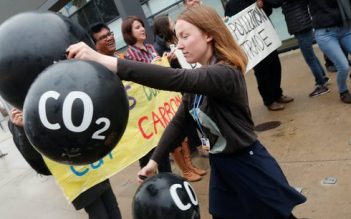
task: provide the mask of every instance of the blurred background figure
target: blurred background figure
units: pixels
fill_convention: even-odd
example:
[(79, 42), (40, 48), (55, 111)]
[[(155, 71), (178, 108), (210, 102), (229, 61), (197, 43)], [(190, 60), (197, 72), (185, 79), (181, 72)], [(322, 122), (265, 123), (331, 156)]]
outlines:
[(329, 93), (330, 89), (327, 87), (327, 83), (329, 80), (321, 64), (315, 54), (312, 45), (313, 45), (314, 35), (312, 27), (312, 22), (310, 12), (309, 14), (308, 2), (304, 0), (298, 0), (294, 1), (282, 0), (279, 1), (275, 0), (265, 0), (264, 2), (270, 3), (276, 7), (281, 6), (287, 25), (289, 33), (294, 36), (298, 40), (298, 44), (306, 63), (307, 63), (315, 79), (315, 88), (309, 95), (310, 97), (314, 97)]
[[(153, 30), (155, 38), (155, 41), (153, 45), (155, 49), (160, 56), (164, 56), (163, 55), (171, 52), (171, 50), (170, 46), (173, 45), (175, 46), (177, 43), (177, 39), (174, 30), (174, 23), (172, 19), (167, 15), (161, 15), (157, 17), (156, 17), (153, 24)], [(173, 52), (169, 58), (171, 68), (181, 68), (181, 67), (179, 63), (174, 54)]]
[[(320, 48), (323, 52), (335, 65), (337, 72), (336, 78), (340, 99), (344, 103), (351, 104), (351, 95), (348, 89), (347, 82), (347, 78), (350, 69), (348, 59), (344, 54), (343, 49), (349, 54), (351, 53), (351, 30), (349, 26), (345, 26), (341, 15), (340, 8), (347, 9), (344, 7), (339, 7), (340, 0), (310, 0), (310, 10), (312, 18), (312, 25), (315, 30), (315, 38)], [(351, 10), (349, 7), (349, 9), (351, 14)]]
[[(258, 89), (264, 103), (268, 110), (275, 111), (283, 110), (285, 108), (283, 104), (289, 103), (293, 101), (293, 98), (285, 95), (283, 95), (283, 91), (281, 87), (281, 65), (277, 50), (275, 50), (254, 67), (254, 71), (258, 86)], [(230, 17), (238, 13), (243, 10), (247, 7), (256, 2), (255, 0), (230, 0), (225, 7), (225, 16)], [(272, 5), (261, 0), (257, 2), (258, 6), (263, 8), (268, 17), (272, 12)]]
[(131, 60), (147, 63), (151, 63), (154, 59), (159, 57), (159, 55), (156, 51), (152, 44), (145, 43), (146, 39), (146, 33), (143, 21), (139, 17), (135, 16), (128, 16), (123, 20), (122, 25), (122, 34), (124, 40), (128, 46), (127, 50), (125, 54), (125, 58)]
[[(76, 209), (80, 209), (86, 205), (85, 209), (88, 213), (90, 218), (122, 219), (121, 215), (117, 200), (112, 189), (109, 179), (107, 179), (102, 182), (95, 185), (85, 192), (83, 193), (72, 202)], [(120, 57), (117, 51), (114, 37), (113, 33), (105, 23), (95, 23), (90, 28), (90, 35), (93, 40), (95, 44), (96, 50), (100, 53), (107, 55), (116, 57)], [(93, 202), (89, 203), (91, 199), (97, 199)]]
[[(114, 195), (110, 184), (108, 180), (106, 180), (90, 188), (86, 191), (80, 194), (77, 198), (72, 201), (72, 204), (76, 210), (84, 209), (88, 214), (90, 219), (121, 219), (121, 215), (118, 206), (117, 201)], [(23, 125), (24, 125), (22, 111), (16, 108), (13, 108), (10, 113), (10, 119), (8, 123), (10, 132), (12, 133), (14, 142), (16, 146), (24, 158), (27, 162), (38, 174), (45, 175), (52, 175), (43, 158), (41, 154), (35, 150), (28, 140), (24, 132)]]
[[(156, 60), (160, 57), (155, 49), (152, 44), (145, 43), (146, 37), (147, 37), (142, 19), (136, 16), (128, 16), (123, 20), (121, 30), (122, 28), (122, 35), (124, 40), (128, 46), (127, 50), (124, 55), (125, 59), (127, 59), (147, 63), (151, 63)], [(160, 163), (158, 168), (159, 172), (172, 172), (169, 157), (165, 156)], [(152, 150), (143, 157), (139, 159), (140, 168), (144, 167), (148, 162), (154, 150)]]
[(8, 122), (8, 126), (11, 133), (12, 134), (15, 145), (23, 157), (32, 168), (33, 169), (39, 174), (44, 175), (51, 175), (51, 173), (44, 161), (44, 160), (41, 154), (36, 150), (34, 148), (30, 143), (28, 139), (25, 134), (23, 126), (24, 125), (23, 120), (23, 116), (22, 111), (16, 108), (12, 108), (10, 112), (10, 118)]

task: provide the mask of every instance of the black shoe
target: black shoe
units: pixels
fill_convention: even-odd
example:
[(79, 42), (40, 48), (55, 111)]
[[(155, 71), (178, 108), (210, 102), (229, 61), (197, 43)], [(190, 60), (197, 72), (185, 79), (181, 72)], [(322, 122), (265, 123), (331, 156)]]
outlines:
[(324, 82), (323, 86), (329, 85), (330, 84), (329, 80), (330, 82), (330, 78), (325, 76), (324, 78)]
[(349, 91), (344, 91), (346, 92), (340, 93), (340, 98), (342, 102), (349, 104), (351, 104), (351, 93), (350, 95)]
[(321, 95), (326, 94), (330, 92), (330, 89), (328, 87), (319, 85), (317, 86), (316, 86), (315, 90), (309, 94), (309, 97), (316, 97)]

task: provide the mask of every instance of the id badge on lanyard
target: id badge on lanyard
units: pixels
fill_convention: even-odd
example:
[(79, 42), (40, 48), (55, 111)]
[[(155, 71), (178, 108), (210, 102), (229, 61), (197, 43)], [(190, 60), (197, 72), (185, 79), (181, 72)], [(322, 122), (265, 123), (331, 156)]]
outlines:
[(202, 96), (203, 95), (195, 95), (193, 106), (193, 108), (194, 116), (200, 130), (202, 137), (200, 139), (203, 147), (210, 148), (210, 142), (208, 138), (206, 136), (202, 128), (202, 125), (199, 117), (200, 107), (199, 107), (201, 102)]
[(210, 143), (209, 139), (205, 137), (201, 137), (200, 139), (202, 144), (202, 147), (207, 150), (211, 149), (210, 148)]

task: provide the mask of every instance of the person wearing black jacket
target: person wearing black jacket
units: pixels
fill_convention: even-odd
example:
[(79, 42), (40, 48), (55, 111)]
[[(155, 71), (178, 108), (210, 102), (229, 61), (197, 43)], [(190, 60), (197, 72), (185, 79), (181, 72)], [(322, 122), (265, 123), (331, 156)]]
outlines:
[[(74, 58), (97, 61), (119, 76), (123, 80), (132, 81), (140, 84), (158, 89), (181, 92), (185, 92), (178, 110), (166, 128), (151, 159), (145, 167), (138, 172), (139, 181), (154, 174), (161, 159), (180, 144), (186, 135), (185, 130), (187, 123), (192, 122), (201, 130), (202, 138), (210, 148), (209, 158), (211, 169), (209, 192), (209, 210), (214, 219), (230, 219), (234, 218), (247, 219), (282, 219), (295, 218), (291, 213), (295, 206), (306, 201), (306, 198), (289, 185), (276, 160), (272, 157), (258, 140), (255, 132), (250, 110), (244, 73), (246, 70), (247, 58), (215, 10), (205, 6), (193, 6), (179, 15), (175, 27), (178, 40), (178, 47), (183, 53), (188, 63), (200, 63), (203, 67), (194, 69), (175, 69), (144, 63), (104, 56), (98, 53), (82, 42), (67, 47), (68, 59)], [(165, 219), (169, 215), (163, 215)]]
[(312, 18), (312, 25), (315, 30), (315, 38), (320, 48), (336, 66), (337, 71), (337, 75), (336, 79), (339, 92), (340, 100), (345, 103), (351, 104), (351, 96), (347, 84), (347, 78), (350, 69), (347, 57), (345, 55), (342, 49), (345, 49), (350, 55), (351, 51), (351, 31), (348, 25), (344, 26), (343, 20), (339, 6), (339, 0), (310, 0), (310, 10)]
[(47, 175), (52, 175), (49, 169), (45, 163), (43, 158), (40, 153), (33, 148), (25, 134), (23, 126), (23, 118), (22, 113), (19, 109), (13, 108), (10, 112), (8, 124), (9, 129), (13, 137), (13, 142), (14, 140), (15, 145), (23, 157), (30, 166), (39, 174), (49, 176)]
[[(84, 209), (88, 214), (90, 219), (121, 219), (121, 215), (120, 211), (118, 207), (117, 201), (114, 195), (110, 184), (108, 180), (106, 180), (96, 185), (95, 185), (79, 195), (72, 202), (72, 203), (76, 210)], [(41, 154), (33, 148), (25, 134), (23, 126), (23, 118), (22, 111), (14, 107), (10, 112), (10, 119), (8, 123), (10, 132), (12, 133), (14, 142), (16, 146), (29, 165), (39, 174), (46, 175), (52, 175), (43, 158)]]
[(315, 54), (312, 46), (314, 37), (313, 35), (311, 15), (310, 16), (308, 5), (308, 1), (304, 0), (266, 0), (263, 2), (267, 2), (273, 4), (277, 4), (282, 7), (282, 11), (285, 17), (289, 33), (297, 38), (299, 46), (305, 60), (314, 76), (315, 80), (316, 87), (309, 95), (310, 97), (314, 97), (322, 95), (330, 92), (330, 90), (326, 84), (329, 79), (326, 74), (323, 68)]
[[(170, 53), (171, 51), (170, 45), (176, 45), (177, 43), (177, 39), (174, 32), (174, 23), (168, 15), (161, 15), (157, 17), (156, 17), (153, 24), (153, 28), (155, 39), (155, 41), (153, 45), (158, 54), (161, 56), (165, 55), (165, 53)], [(178, 61), (174, 55), (173, 55), (169, 58), (170, 60), (170, 66), (174, 68), (181, 68), (181, 67)]]
[[(254, 67), (254, 71), (256, 78), (259, 92), (263, 100), (265, 106), (270, 110), (275, 111), (284, 109), (284, 105), (281, 103), (288, 103), (294, 100), (293, 98), (283, 95), (283, 91), (281, 87), (281, 65), (277, 50), (275, 50)], [(229, 17), (233, 16), (257, 1), (255, 0), (230, 0), (225, 7), (225, 16)], [(261, 1), (256, 2), (263, 8), (268, 17), (272, 12), (272, 6), (268, 3)]]

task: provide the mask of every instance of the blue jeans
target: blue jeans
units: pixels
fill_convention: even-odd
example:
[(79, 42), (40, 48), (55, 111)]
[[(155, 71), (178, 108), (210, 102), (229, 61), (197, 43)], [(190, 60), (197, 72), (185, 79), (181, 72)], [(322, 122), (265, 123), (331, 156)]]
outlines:
[(337, 70), (337, 78), (336, 78), (339, 91), (341, 93), (348, 91), (348, 88), (346, 82), (349, 71), (349, 65), (348, 60), (344, 53), (343, 53), (342, 49), (346, 50), (350, 55), (351, 51), (351, 30), (341, 27), (330, 27), (328, 28), (321, 28), (315, 30), (315, 37), (318, 44), (320, 48), (328, 57), (334, 64)]
[(315, 54), (312, 46), (313, 44), (313, 32), (311, 29), (310, 31), (302, 33), (294, 34), (298, 41), (298, 44), (305, 60), (312, 72), (315, 78), (315, 81), (317, 85), (323, 85), (325, 82), (325, 72), (321, 64)]

